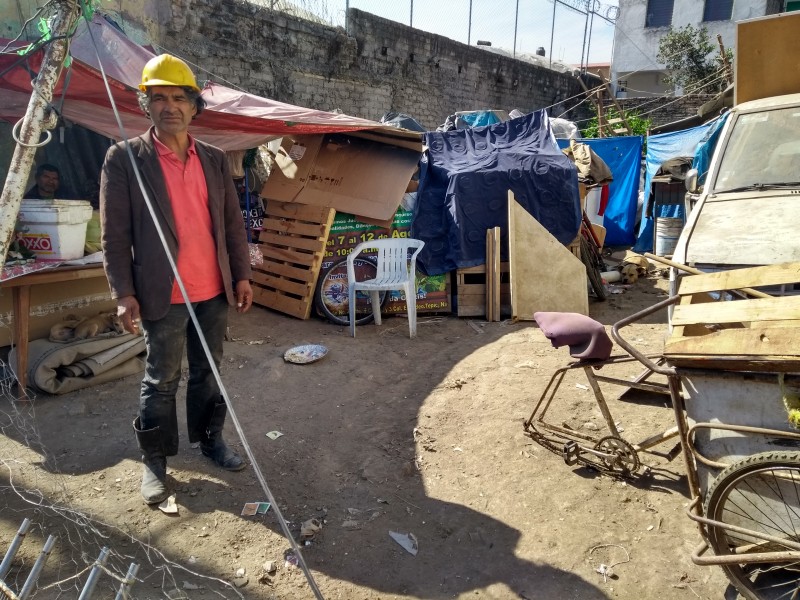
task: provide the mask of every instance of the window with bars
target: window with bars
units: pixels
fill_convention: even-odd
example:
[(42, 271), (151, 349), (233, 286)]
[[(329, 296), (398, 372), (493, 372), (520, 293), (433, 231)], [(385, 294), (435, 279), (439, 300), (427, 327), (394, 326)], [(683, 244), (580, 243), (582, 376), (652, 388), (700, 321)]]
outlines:
[(648, 0), (647, 5), (647, 9), (645, 23), (645, 27), (667, 27), (671, 25), (674, 5), (674, 0)]
[(705, 0), (703, 20), (704, 22), (715, 21), (726, 21), (731, 19), (733, 4), (733, 0)]

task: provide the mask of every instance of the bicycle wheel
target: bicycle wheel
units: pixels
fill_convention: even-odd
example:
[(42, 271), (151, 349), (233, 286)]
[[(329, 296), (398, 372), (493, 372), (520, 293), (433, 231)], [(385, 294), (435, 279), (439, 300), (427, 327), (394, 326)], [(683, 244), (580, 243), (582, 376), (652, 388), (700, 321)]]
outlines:
[(580, 241), (580, 249), (581, 261), (583, 262), (589, 282), (594, 293), (598, 300), (603, 301), (606, 299), (606, 290), (602, 280), (600, 266), (598, 263), (598, 258), (595, 251), (590, 245), (590, 243), (585, 237), (581, 236)]
[[(349, 326), (349, 307), (347, 265), (347, 256), (335, 261), (320, 274), (315, 291), (315, 306), (319, 314), (336, 324)], [(356, 325), (364, 324), (373, 320), (374, 316), (372, 310), (371, 301), (368, 293), (357, 291), (356, 296)], [(357, 280), (374, 278), (377, 273), (377, 266), (375, 261), (367, 257), (354, 259), (354, 264)], [(380, 307), (385, 305), (389, 294), (385, 291), (380, 291)]]
[[(704, 505), (705, 516), (710, 519), (788, 541), (800, 542), (800, 452), (765, 452), (737, 461), (723, 470), (710, 486)], [(789, 562), (775, 561), (723, 566), (729, 579), (742, 596), (750, 600), (773, 600), (797, 598), (800, 593), (800, 560)], [(745, 533), (739, 533), (708, 525), (708, 543), (717, 555), (745, 555), (749, 553), (768, 553), (792, 550), (779, 542), (770, 542)]]

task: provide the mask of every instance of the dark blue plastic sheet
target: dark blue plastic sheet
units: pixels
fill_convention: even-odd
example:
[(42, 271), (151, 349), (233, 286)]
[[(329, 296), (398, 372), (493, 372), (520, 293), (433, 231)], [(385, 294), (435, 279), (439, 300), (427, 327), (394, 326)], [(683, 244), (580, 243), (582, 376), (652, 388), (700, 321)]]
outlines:
[[(636, 235), (635, 228), (643, 138), (639, 136), (623, 136), (619, 137), (575, 140), (578, 142), (587, 144), (595, 154), (605, 162), (611, 171), (614, 179), (609, 186), (609, 199), (604, 214), (603, 225), (607, 231), (604, 244), (608, 246), (632, 246)], [(569, 146), (569, 140), (558, 139), (559, 147), (565, 148)]]
[(559, 149), (551, 133), (546, 113), (542, 110), (491, 126), (445, 132), (429, 132), (425, 134), (426, 153), (421, 162), (420, 181), (411, 234), (426, 243), (419, 257), (427, 272), (432, 275), (485, 263), (486, 229), (501, 226), (501, 260), (507, 260), (507, 191), (513, 191), (516, 200), (561, 243), (570, 244), (577, 235), (581, 219), (577, 172), (571, 161)]

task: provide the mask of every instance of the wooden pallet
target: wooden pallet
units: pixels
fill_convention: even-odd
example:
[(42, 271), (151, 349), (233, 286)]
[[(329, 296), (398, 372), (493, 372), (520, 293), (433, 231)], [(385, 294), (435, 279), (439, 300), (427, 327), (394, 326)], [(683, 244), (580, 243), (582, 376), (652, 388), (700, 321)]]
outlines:
[[(464, 317), (486, 316), (486, 265), (479, 265), (474, 267), (458, 269), (456, 273), (457, 316)], [(511, 305), (509, 271), (509, 262), (503, 262), (500, 266), (500, 315), (511, 316)]]
[(795, 295), (741, 299), (726, 301), (718, 301), (720, 291), (797, 284), (800, 280), (800, 263), (781, 264), (686, 276), (681, 279), (678, 290), (679, 302), (674, 308), (671, 320), (672, 334), (665, 344), (664, 354), (670, 363), (678, 366), (738, 370), (797, 371), (800, 367), (800, 348), (797, 344), (800, 334), (800, 296)]
[(335, 209), (301, 204), (293, 202), (282, 202), (270, 200), (267, 205), (258, 244), (264, 258), (263, 264), (253, 267), (253, 279), (254, 303), (303, 319), (309, 319), (314, 300), (313, 296), (319, 275), (329, 233), (335, 214)]

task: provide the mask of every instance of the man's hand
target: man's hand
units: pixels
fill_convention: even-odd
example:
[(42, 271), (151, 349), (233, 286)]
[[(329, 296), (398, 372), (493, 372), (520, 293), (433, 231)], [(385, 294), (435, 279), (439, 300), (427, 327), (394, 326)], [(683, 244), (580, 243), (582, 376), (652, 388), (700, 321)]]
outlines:
[(139, 334), (140, 311), (139, 303), (135, 296), (125, 296), (117, 299), (117, 314), (120, 318), (124, 329), (128, 332), (134, 334)]
[(242, 313), (247, 312), (250, 308), (252, 304), (253, 294), (249, 280), (241, 280), (236, 282), (235, 289), (235, 293), (237, 305), (237, 312)]

